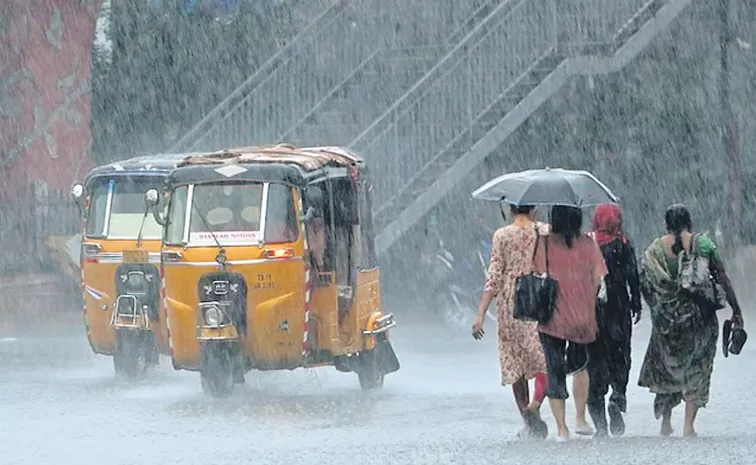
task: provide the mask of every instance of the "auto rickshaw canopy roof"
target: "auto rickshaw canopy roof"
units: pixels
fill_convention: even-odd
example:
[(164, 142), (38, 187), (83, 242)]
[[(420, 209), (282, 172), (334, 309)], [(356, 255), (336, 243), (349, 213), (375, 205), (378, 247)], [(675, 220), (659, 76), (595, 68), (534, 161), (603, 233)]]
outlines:
[(168, 181), (170, 185), (227, 181), (277, 182), (299, 187), (304, 187), (327, 177), (331, 178), (346, 177), (353, 174), (351, 170), (363, 171), (364, 167), (363, 160), (351, 151), (338, 147), (314, 147), (298, 148), (288, 143), (268, 146), (232, 148), (211, 153), (193, 154), (185, 157), (171, 174)]
[(185, 153), (181, 154), (156, 154), (139, 156), (96, 167), (89, 172), (85, 179), (84, 184), (88, 185), (97, 178), (119, 176), (131, 177), (140, 176), (160, 176), (167, 177), (169, 173), (177, 167), (179, 163), (188, 157), (200, 155), (200, 153)]

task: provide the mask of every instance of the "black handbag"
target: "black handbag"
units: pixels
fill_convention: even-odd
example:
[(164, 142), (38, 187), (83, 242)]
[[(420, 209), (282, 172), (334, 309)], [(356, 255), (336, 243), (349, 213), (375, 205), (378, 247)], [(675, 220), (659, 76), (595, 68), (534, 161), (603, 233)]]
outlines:
[[(519, 276), (515, 282), (515, 299), (513, 313), (515, 319), (527, 321), (536, 321), (541, 324), (547, 324), (551, 319), (556, 308), (556, 301), (558, 289), (558, 282), (550, 277), (549, 272), (549, 237), (545, 235), (546, 273), (540, 276), (534, 270), (527, 274)], [(540, 237), (537, 237), (533, 253), (533, 262), (535, 262)]]

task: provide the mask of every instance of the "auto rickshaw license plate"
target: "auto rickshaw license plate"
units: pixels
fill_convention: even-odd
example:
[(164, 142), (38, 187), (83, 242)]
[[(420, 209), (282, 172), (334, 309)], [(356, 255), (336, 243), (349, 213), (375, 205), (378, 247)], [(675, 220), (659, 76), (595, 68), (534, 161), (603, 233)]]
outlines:
[(145, 250), (125, 250), (123, 253), (123, 263), (148, 263), (148, 252)]

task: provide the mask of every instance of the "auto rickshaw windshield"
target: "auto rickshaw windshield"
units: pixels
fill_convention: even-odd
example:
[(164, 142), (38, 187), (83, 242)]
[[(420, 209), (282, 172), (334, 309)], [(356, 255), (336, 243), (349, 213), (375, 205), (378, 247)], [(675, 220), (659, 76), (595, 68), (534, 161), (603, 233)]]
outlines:
[[(98, 237), (116, 239), (136, 239), (144, 217), (143, 239), (152, 240), (157, 240), (161, 238), (162, 228), (149, 213), (145, 219), (145, 207), (144, 194), (147, 190), (154, 188), (160, 189), (164, 180), (157, 176), (132, 177), (122, 176), (123, 177), (106, 178), (94, 182), (90, 187), (91, 193), (90, 202), (87, 214), (87, 224), (86, 233), (87, 237)], [(162, 196), (157, 208), (161, 210), (165, 207)]]
[(169, 214), (169, 222), (166, 228), (164, 240), (167, 244), (178, 244), (187, 243), (194, 246), (240, 246), (257, 244), (261, 242), (272, 243), (294, 242), (298, 239), (299, 233), (292, 189), (282, 184), (268, 183), (248, 183), (210, 183), (176, 187), (173, 193)]

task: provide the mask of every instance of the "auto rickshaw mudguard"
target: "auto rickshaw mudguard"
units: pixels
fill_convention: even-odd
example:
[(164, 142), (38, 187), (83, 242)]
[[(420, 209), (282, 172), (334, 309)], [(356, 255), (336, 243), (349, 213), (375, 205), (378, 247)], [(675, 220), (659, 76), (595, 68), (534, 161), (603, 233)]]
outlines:
[(363, 331), (364, 343), (364, 353), (370, 353), (375, 359), (385, 374), (398, 371), (400, 364), (391, 344), (388, 338), (389, 330), (397, 325), (392, 314), (385, 314), (379, 311), (371, 313), (368, 318)]
[(400, 363), (390, 342), (386, 336), (384, 334), (377, 336), (377, 343), (373, 351), (375, 357), (384, 374), (394, 373), (400, 369)]
[(171, 341), (171, 354), (174, 366), (178, 366), (186, 369), (193, 370), (198, 368), (200, 364), (200, 344), (197, 337), (196, 318), (196, 312), (192, 307), (170, 297), (166, 297), (169, 317), (169, 326)]
[(105, 302), (109, 302), (113, 300), (108, 294), (83, 283), (84, 291), (83, 295), (84, 301), (84, 321), (89, 342), (94, 353), (105, 355), (111, 355), (115, 352), (116, 336), (115, 330), (110, 324), (112, 311), (109, 306), (104, 311), (100, 307)]
[(278, 367), (287, 369), (301, 364), (301, 347), (290, 348), (292, 341), (291, 332), (300, 333), (294, 340), (301, 342), (304, 335), (303, 329), (304, 313), (295, 321), (289, 321), (289, 318), (280, 321), (280, 316), (290, 314), (286, 309), (302, 307), (300, 300), (303, 296), (299, 293), (290, 292), (261, 302), (248, 310), (248, 321), (252, 322), (248, 330), (248, 336), (245, 341), (245, 355), (255, 361), (255, 365), (265, 369)]

